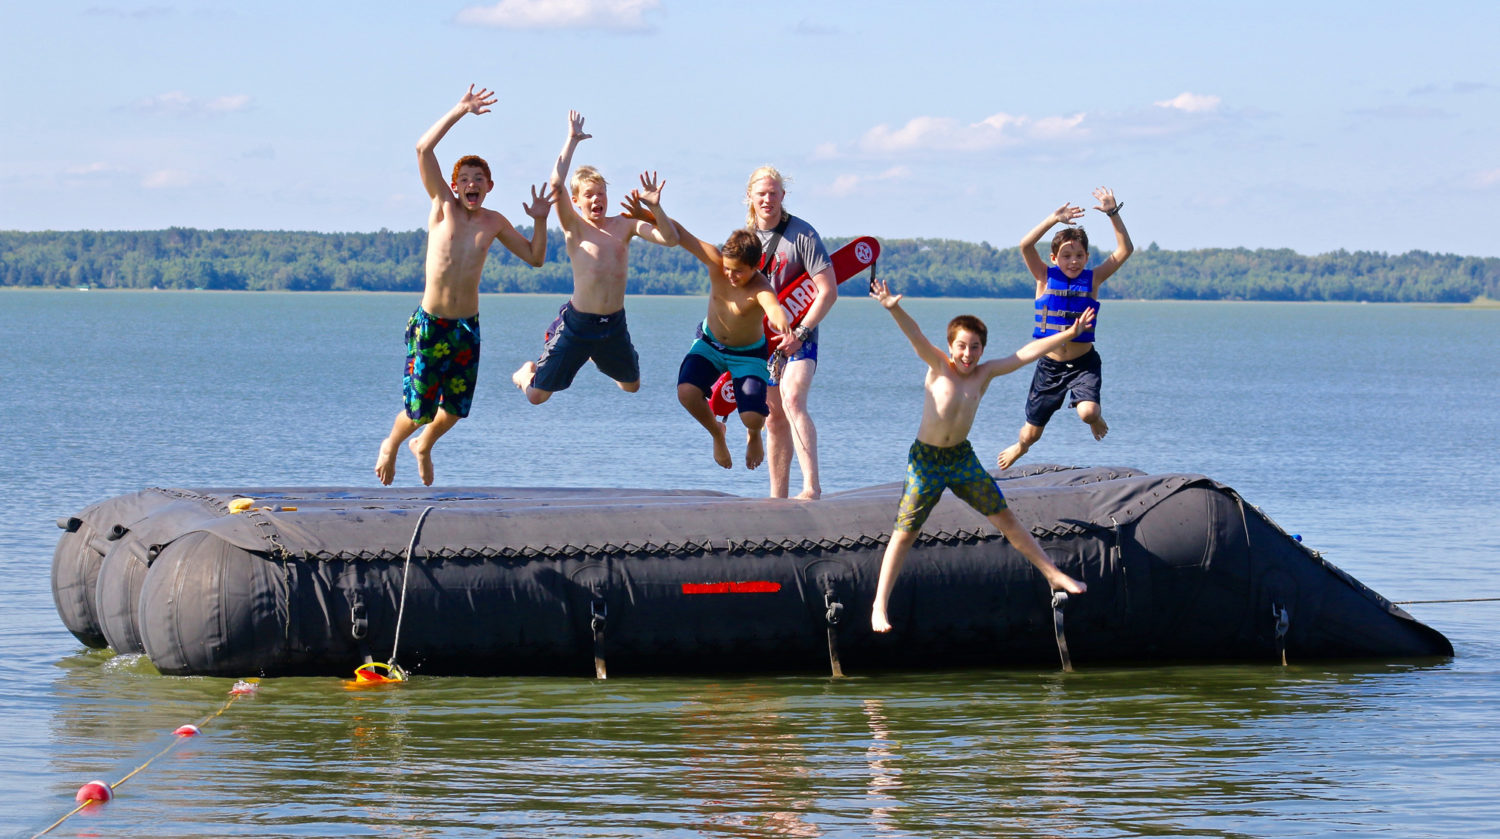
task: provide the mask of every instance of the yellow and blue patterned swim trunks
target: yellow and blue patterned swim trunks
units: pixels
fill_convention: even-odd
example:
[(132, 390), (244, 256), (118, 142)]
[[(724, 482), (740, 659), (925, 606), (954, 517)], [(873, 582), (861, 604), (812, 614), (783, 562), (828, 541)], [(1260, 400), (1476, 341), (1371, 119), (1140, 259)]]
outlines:
[(896, 529), (909, 532), (918, 532), (945, 489), (952, 489), (955, 495), (985, 516), (993, 515), (1007, 508), (1007, 503), (995, 480), (983, 467), (969, 442), (966, 440), (952, 447), (938, 447), (915, 441), (910, 448), (905, 485), (895, 524)]

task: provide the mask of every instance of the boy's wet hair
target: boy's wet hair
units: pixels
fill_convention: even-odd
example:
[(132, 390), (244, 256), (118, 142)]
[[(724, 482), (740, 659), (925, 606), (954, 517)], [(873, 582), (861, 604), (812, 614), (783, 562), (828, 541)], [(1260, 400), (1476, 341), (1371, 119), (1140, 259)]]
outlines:
[(976, 316), (965, 314), (953, 318), (949, 323), (947, 329), (947, 341), (950, 346), (960, 330), (966, 330), (977, 336), (982, 346), (987, 346), (987, 326)]
[(758, 266), (762, 255), (762, 246), (757, 236), (746, 229), (737, 229), (730, 234), (721, 249), (722, 256), (753, 268)]
[(1088, 238), (1085, 230), (1081, 227), (1069, 226), (1058, 231), (1051, 240), (1051, 255), (1056, 256), (1062, 246), (1066, 243), (1072, 241), (1079, 241), (1086, 254), (1089, 250)]
[(458, 159), (455, 163), (452, 170), (451, 182), (456, 183), (461, 169), (466, 166), (472, 166), (480, 168), (483, 172), (487, 180), (493, 182), (490, 167), (484, 159), (476, 155), (467, 155)]
[(594, 166), (584, 165), (576, 168), (570, 180), (570, 190), (573, 197), (578, 196), (581, 186), (585, 183), (597, 183), (607, 187), (607, 181)]

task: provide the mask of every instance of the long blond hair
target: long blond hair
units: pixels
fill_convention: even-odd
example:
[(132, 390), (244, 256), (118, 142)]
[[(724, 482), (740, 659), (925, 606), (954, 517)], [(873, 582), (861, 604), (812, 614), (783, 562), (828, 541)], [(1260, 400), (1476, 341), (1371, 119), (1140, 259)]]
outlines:
[[(752, 172), (746, 186), (744, 200), (747, 206), (747, 217), (746, 228), (752, 230), (756, 229), (756, 221), (755, 210), (750, 201), (750, 192), (757, 181), (768, 178), (773, 179), (778, 187), (782, 189), (785, 195), (787, 179), (772, 165), (763, 165)], [(791, 215), (785, 207), (783, 198), (782, 221)]]

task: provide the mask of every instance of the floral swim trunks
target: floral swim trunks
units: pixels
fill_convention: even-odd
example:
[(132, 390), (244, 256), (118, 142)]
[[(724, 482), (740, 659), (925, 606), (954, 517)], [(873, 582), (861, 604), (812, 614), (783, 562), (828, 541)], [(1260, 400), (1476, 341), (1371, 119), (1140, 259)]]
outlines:
[(915, 441), (910, 448), (906, 481), (895, 524), (896, 529), (909, 532), (919, 531), (945, 489), (952, 489), (955, 495), (985, 516), (993, 515), (1007, 508), (1007, 504), (995, 480), (983, 467), (966, 439), (953, 447), (938, 447)]
[(405, 335), (408, 350), (404, 382), (405, 414), (419, 426), (432, 421), (440, 407), (449, 414), (462, 418), (469, 414), (476, 383), (480, 350), (480, 332), (478, 316), (454, 319), (434, 317), (419, 307), (409, 319)]

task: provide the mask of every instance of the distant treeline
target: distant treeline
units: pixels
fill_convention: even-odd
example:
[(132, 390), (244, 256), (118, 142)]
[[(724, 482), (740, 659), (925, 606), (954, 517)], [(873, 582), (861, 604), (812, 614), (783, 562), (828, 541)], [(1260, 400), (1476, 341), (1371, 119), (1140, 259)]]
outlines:
[[(421, 291), (426, 231), (358, 233), (174, 229), (151, 231), (0, 232), (0, 286), (262, 290), (342, 290)], [(1117, 298), (1232, 300), (1352, 300), (1418, 302), (1468, 302), (1482, 296), (1500, 300), (1500, 259), (1412, 251), (1401, 255), (1345, 250), (1307, 257), (1287, 249), (1207, 249), (1169, 252), (1151, 244), (1138, 250), (1124, 269), (1107, 283), (1103, 296)], [(919, 296), (1032, 297), (1035, 288), (1017, 249), (943, 239), (886, 239), (878, 269), (898, 292)], [(549, 230), (546, 265), (530, 268), (496, 244), (482, 276), (482, 291), (568, 293), (572, 285), (561, 231)], [(632, 247), (628, 292), (646, 294), (702, 294), (708, 289), (704, 269), (686, 251), (641, 244)], [(848, 240), (829, 238), (830, 250)], [(1096, 249), (1094, 263), (1107, 254)]]

